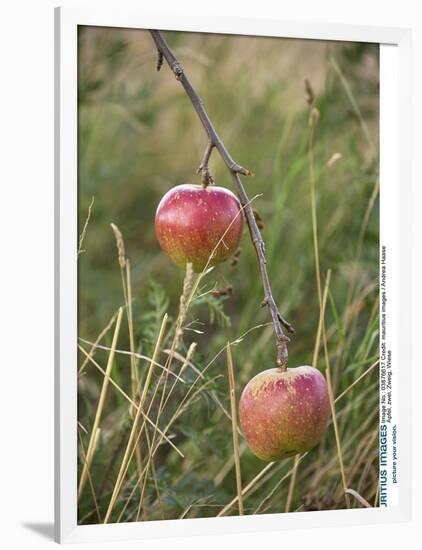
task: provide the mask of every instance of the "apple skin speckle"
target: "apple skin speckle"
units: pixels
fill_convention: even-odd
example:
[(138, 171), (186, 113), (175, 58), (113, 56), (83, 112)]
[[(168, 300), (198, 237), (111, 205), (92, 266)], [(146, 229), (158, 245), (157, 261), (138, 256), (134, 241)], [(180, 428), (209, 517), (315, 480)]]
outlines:
[(317, 445), (325, 432), (330, 412), (330, 408), (327, 384), (324, 376), (315, 368), (308, 366), (300, 366), (283, 372), (277, 368), (266, 370), (255, 376), (244, 388), (239, 404), (239, 416), (243, 433), (250, 450), (259, 458), (266, 461), (278, 460), (308, 451)]
[(243, 229), (243, 216), (240, 203), (236, 196), (229, 190), (219, 186), (210, 186), (205, 189), (200, 185), (184, 184), (170, 189), (162, 198), (157, 209), (155, 219), (155, 229), (160, 246), (177, 266), (184, 268), (187, 263), (192, 263), (194, 272), (201, 272), (207, 264), (212, 266), (224, 260), (235, 252), (239, 245)]

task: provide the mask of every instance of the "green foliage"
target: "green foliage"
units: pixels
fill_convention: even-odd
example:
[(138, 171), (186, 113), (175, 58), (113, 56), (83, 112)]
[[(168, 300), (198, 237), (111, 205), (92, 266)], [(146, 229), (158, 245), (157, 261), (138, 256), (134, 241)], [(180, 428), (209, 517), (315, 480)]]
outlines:
[(216, 322), (219, 327), (224, 328), (230, 327), (231, 325), (230, 317), (225, 313), (224, 308), (224, 304), (227, 299), (227, 296), (220, 296), (216, 297), (209, 293), (201, 296), (194, 300), (192, 305), (197, 306), (206, 305), (208, 309), (209, 319), (210, 325), (214, 325)]
[(155, 342), (159, 332), (163, 317), (169, 310), (169, 299), (163, 286), (151, 279), (148, 284), (147, 300), (146, 300), (149, 307), (140, 315), (135, 326), (140, 327), (140, 339), (146, 343), (150, 348)]

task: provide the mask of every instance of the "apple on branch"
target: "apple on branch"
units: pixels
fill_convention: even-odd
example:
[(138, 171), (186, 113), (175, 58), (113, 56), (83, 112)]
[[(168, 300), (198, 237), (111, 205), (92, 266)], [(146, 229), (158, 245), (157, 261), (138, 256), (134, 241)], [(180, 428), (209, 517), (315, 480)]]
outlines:
[(170, 189), (162, 198), (156, 211), (155, 224), (156, 234), (161, 247), (178, 267), (184, 267), (188, 263), (192, 263), (194, 272), (201, 272), (207, 266), (212, 266), (223, 261), (235, 252), (239, 245), (243, 228), (243, 216), (239, 199), (230, 191), (222, 187), (214, 186), (205, 187), (191, 184), (183, 184)]
[(244, 389), (240, 399), (239, 408), (240, 423), (246, 440), (250, 449), (257, 457), (267, 461), (278, 460), (308, 451), (318, 444), (325, 432), (330, 411), (328, 390), (325, 378), (318, 369), (308, 366), (302, 366), (295, 368), (289, 368), (284, 371), (278, 367), (263, 371), (250, 380)]

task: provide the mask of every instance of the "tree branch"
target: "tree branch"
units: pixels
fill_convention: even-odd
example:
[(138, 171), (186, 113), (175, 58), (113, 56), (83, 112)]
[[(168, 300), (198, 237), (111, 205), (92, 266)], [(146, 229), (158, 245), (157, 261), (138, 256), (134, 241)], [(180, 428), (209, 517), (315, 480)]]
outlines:
[(203, 184), (208, 173), (208, 161), (213, 148), (217, 149), (231, 175), (236, 188), (237, 194), (244, 211), (252, 242), (255, 248), (259, 263), (264, 292), (264, 304), (268, 306), (274, 327), (276, 339), (277, 359), (277, 365), (284, 371), (287, 367), (288, 356), (287, 343), (289, 339), (283, 332), (283, 326), (289, 333), (295, 333), (293, 328), (280, 314), (272, 294), (266, 266), (265, 247), (250, 203), (240, 178), (240, 174), (247, 176), (252, 174), (249, 170), (236, 163), (229, 153), (215, 129), (204, 106), (203, 102), (193, 87), (177, 58), (169, 47), (161, 32), (157, 30), (149, 30), (158, 50), (159, 59), (164, 58), (178, 81), (180, 82), (189, 98), (208, 136), (208, 143), (200, 167), (203, 177)]

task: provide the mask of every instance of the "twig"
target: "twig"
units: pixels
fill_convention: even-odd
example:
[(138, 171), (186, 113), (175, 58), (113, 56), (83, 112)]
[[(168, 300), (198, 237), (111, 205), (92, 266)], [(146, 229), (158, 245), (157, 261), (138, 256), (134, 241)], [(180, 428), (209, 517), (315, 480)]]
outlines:
[(182, 85), (192, 104), (208, 136), (208, 143), (201, 166), (201, 170), (204, 175), (204, 159), (207, 172), (207, 164), (213, 148), (217, 149), (232, 177), (236, 188), (237, 194), (244, 211), (252, 242), (255, 248), (258, 259), (264, 290), (264, 302), (269, 308), (276, 338), (277, 364), (284, 371), (287, 367), (288, 356), (287, 343), (290, 339), (283, 333), (283, 326), (289, 333), (294, 333), (294, 329), (280, 314), (272, 294), (266, 266), (265, 246), (246, 193), (240, 178), (240, 174), (247, 176), (252, 174), (249, 170), (236, 163), (229, 153), (215, 129), (205, 109), (203, 102), (195, 90), (179, 62), (165, 40), (160, 31), (156, 30), (149, 30), (156, 45), (159, 55), (163, 56), (176, 78)]

